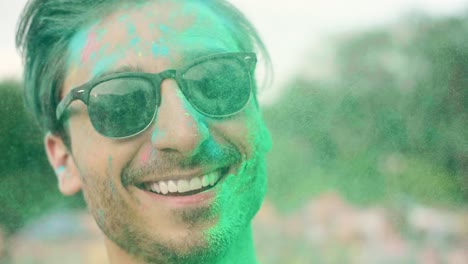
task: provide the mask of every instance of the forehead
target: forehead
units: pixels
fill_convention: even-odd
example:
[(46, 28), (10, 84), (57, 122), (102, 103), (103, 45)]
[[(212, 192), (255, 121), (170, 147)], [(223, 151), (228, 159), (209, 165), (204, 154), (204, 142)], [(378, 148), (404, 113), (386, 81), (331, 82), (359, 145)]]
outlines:
[(72, 38), (69, 47), (68, 73), (65, 80), (65, 87), (78, 85), (92, 78), (105, 72), (128, 66), (136, 67), (148, 72), (158, 72), (170, 67), (176, 67), (200, 56), (214, 53), (239, 50), (236, 40), (227, 27), (228, 22), (218, 16), (209, 8), (203, 4), (195, 1), (188, 1), (183, 3), (174, 1), (163, 1), (140, 4), (125, 4), (109, 15), (100, 19), (93, 24), (81, 30)]

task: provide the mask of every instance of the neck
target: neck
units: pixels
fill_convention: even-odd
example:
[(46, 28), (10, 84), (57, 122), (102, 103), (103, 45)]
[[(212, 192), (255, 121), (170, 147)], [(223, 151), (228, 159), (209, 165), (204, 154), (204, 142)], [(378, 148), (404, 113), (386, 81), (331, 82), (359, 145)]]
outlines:
[[(228, 250), (225, 256), (220, 260), (212, 264), (254, 264), (258, 263), (256, 259), (254, 247), (253, 243), (252, 230), (250, 224), (242, 231), (236, 239)], [(109, 262), (109, 264), (146, 264), (146, 263), (136, 260), (124, 251), (114, 243), (106, 237), (105, 240)]]

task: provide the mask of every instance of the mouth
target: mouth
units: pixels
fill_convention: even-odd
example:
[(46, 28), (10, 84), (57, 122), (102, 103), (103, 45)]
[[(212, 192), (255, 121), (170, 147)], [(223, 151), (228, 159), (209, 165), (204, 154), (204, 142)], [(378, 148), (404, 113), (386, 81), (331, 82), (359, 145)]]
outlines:
[(230, 168), (228, 166), (223, 168), (219, 169), (200, 176), (195, 176), (189, 179), (175, 179), (171, 180), (147, 182), (136, 185), (139, 189), (163, 196), (191, 196), (200, 193), (204, 192), (213, 188), (225, 177)]

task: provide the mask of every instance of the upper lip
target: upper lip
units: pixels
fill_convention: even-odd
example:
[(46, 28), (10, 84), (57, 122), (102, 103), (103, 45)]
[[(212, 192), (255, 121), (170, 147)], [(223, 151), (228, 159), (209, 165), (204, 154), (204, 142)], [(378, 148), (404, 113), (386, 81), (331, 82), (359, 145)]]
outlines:
[(200, 177), (204, 175), (208, 174), (214, 171), (223, 170), (227, 168), (227, 166), (223, 166), (225, 167), (219, 167), (212, 169), (204, 171), (200, 170), (191, 171), (187, 172), (173, 173), (168, 174), (162, 177), (159, 177), (149, 176), (137, 181), (135, 185), (139, 185), (147, 183), (163, 181), (176, 180), (189, 180), (195, 177)]

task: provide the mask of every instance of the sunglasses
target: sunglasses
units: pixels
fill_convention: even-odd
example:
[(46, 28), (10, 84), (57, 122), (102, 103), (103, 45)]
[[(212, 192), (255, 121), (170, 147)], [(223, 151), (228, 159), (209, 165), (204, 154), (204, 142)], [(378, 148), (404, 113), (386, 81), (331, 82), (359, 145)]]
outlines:
[(60, 121), (70, 103), (76, 100), (80, 100), (87, 105), (88, 114), (91, 122), (96, 131), (102, 135), (111, 138), (120, 139), (135, 136), (148, 128), (156, 117), (157, 111), (161, 101), (161, 84), (166, 78), (174, 79), (188, 102), (203, 115), (214, 118), (221, 118), (230, 116), (242, 111), (249, 101), (252, 93), (252, 76), (257, 60), (255, 53), (247, 52), (230, 52), (210, 55), (199, 58), (176, 70), (171, 69), (158, 73), (131, 72), (115, 73), (100, 77), (71, 90), (58, 105), (56, 112), (56, 118)]

